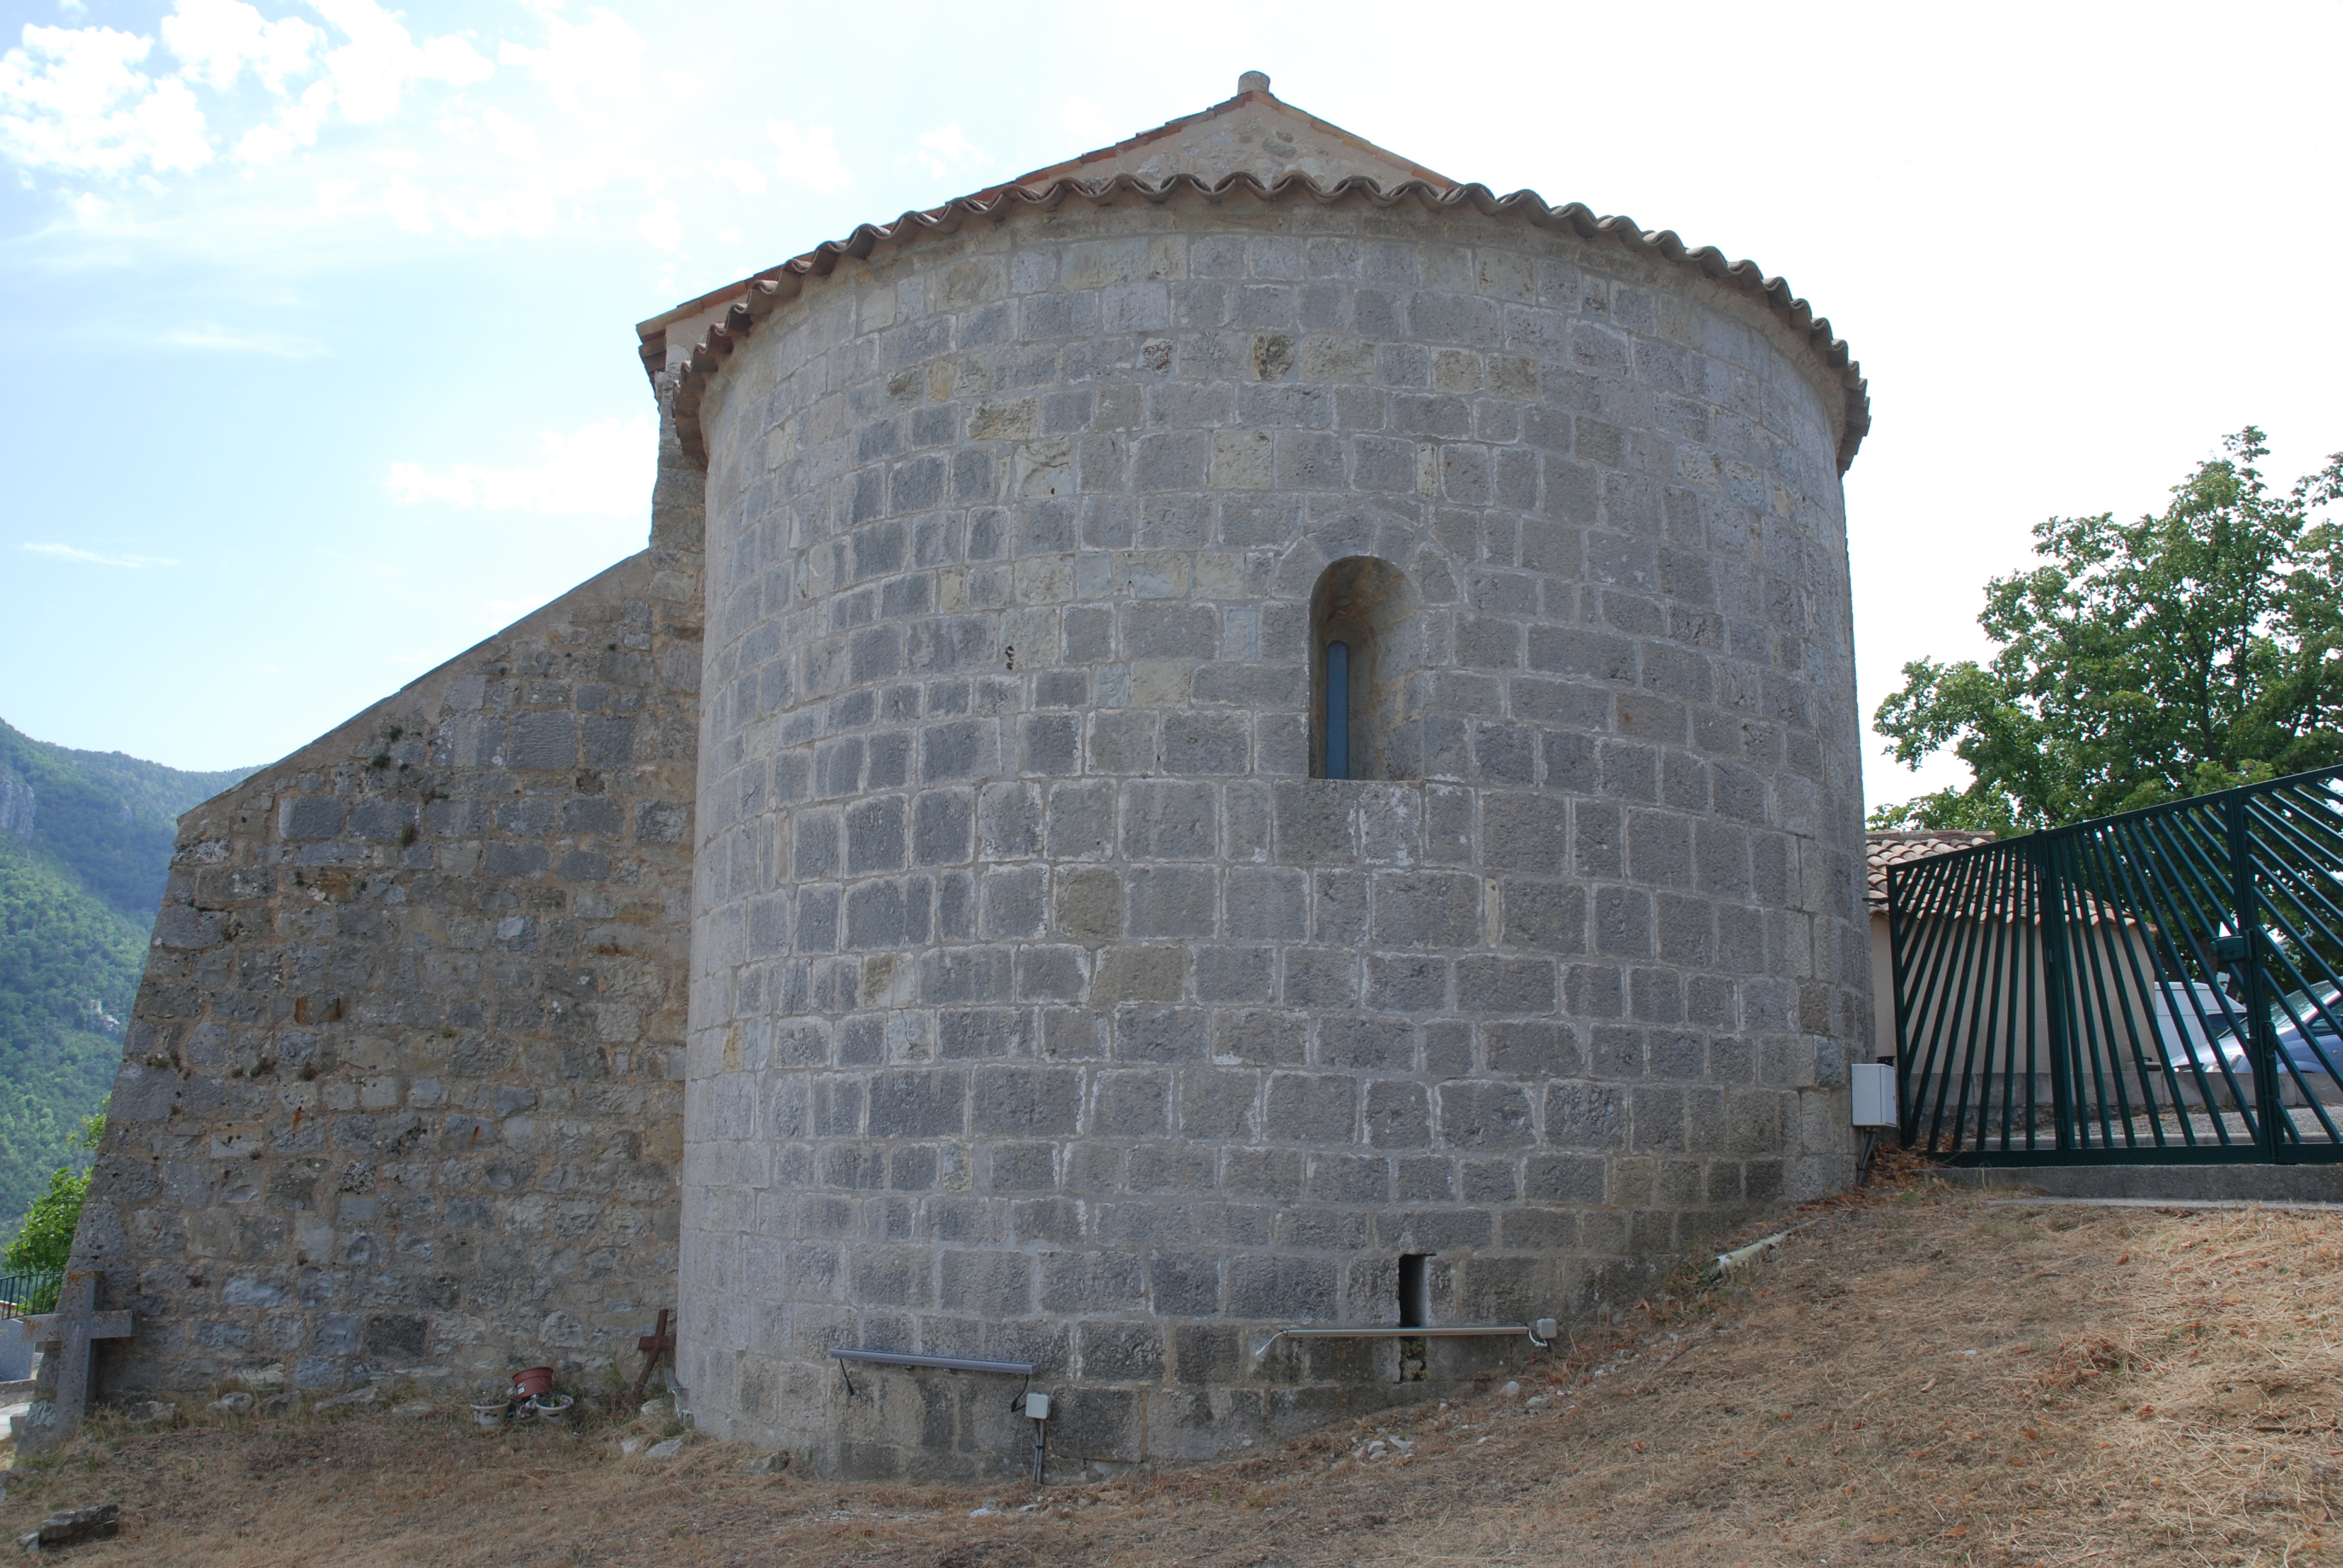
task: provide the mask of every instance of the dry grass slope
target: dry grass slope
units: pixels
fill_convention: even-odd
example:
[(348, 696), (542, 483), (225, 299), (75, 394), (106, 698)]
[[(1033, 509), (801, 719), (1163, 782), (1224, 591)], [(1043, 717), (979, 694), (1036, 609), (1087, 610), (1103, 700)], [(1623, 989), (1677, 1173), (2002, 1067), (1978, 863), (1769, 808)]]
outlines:
[(1989, 1201), (1909, 1181), (1809, 1210), (1791, 1241), (1745, 1277), (1657, 1301), (1524, 1370), (1515, 1396), (1496, 1389), (1449, 1409), (1309, 1437), (1242, 1461), (1118, 1483), (990, 1490), (840, 1485), (746, 1474), (743, 1450), (698, 1442), (671, 1462), (618, 1457), (614, 1429), (475, 1438), (451, 1415), (425, 1423), (314, 1415), (140, 1432), (100, 1424), (72, 1450), (17, 1468), (4, 1509), (12, 1533), (57, 1507), (119, 1499), (126, 1521), (120, 1540), (75, 1550), (76, 1562), (221, 1565), (400, 1563), (885, 1564), (887, 1568), (1021, 1568), (1029, 1565), (1447, 1563), (2316, 1564), (2343, 1556), (2328, 1541), (2331, 1503), (2343, 1501), (2343, 1214), (2091, 1209)]

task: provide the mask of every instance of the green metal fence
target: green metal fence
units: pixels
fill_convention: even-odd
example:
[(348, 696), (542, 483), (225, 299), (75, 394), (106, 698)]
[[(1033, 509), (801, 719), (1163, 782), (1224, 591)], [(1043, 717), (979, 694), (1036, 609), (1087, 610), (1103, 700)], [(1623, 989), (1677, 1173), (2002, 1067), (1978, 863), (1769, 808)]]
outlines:
[(1957, 1164), (2343, 1161), (2343, 769), (2335, 767), (1897, 865), (1887, 875), (1903, 1138), (1907, 1148)]
[(59, 1271), (25, 1271), (0, 1274), (0, 1320), (46, 1313), (54, 1310), (61, 1289), (63, 1275)]

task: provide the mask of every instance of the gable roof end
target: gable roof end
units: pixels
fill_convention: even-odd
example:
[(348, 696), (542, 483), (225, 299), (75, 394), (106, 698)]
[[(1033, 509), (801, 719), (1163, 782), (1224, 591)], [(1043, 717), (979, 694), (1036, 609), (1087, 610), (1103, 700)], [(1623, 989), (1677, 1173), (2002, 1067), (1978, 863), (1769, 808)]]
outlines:
[(1500, 197), (1481, 184), (1460, 184), (1272, 97), (1266, 76), (1249, 71), (1236, 97), (1116, 144), (883, 225), (868, 225), (776, 266), (697, 297), (638, 325), (639, 353), (655, 387), (663, 375), (672, 377), (672, 412), (683, 450), (695, 463), (707, 461), (698, 407), (712, 374), (764, 317), (801, 293), (807, 279), (829, 276), (842, 259), (864, 259), (879, 247), (953, 234), (973, 220), (997, 222), (1021, 209), (1055, 210), (1071, 201), (1105, 206), (1134, 197), (1159, 205), (1187, 195), (1215, 203), (1237, 196), (1269, 203), (1310, 199), (1327, 205), (1363, 199), (1386, 208), (1412, 203), (1434, 213), (1469, 206), (1484, 216), (1510, 217), (1659, 257), (1757, 297), (1799, 337), (1841, 387), (1844, 400), (1837, 457), (1843, 474), (1871, 426), (1867, 385), (1848, 347), (1787, 283), (1746, 260), (1732, 262), (1712, 246), (1692, 250), (1673, 230), (1645, 231), (1625, 216), (1599, 216), (1580, 203), (1551, 207), (1532, 190)]

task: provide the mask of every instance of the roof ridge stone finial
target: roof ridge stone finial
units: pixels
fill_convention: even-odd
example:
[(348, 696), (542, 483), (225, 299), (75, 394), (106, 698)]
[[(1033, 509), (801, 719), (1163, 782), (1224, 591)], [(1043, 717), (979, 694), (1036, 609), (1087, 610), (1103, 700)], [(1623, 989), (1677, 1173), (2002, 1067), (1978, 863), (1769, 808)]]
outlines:
[(1241, 75), (1238, 84), (1239, 94), (1250, 92), (1269, 92), (1272, 79), (1266, 73), (1256, 70), (1248, 70)]

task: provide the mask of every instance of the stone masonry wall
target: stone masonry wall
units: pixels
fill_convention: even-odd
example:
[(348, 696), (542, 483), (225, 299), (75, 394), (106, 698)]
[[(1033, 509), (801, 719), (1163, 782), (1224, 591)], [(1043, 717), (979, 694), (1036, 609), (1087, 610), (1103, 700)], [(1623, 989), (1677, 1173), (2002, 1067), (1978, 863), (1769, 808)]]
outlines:
[[(1064, 204), (840, 263), (736, 344), (707, 396), (710, 581), (682, 1251), (683, 1371), (702, 1424), (846, 1473), (980, 1472), (1025, 1462), (1007, 1390), (950, 1376), (858, 1373), (850, 1394), (825, 1352), (841, 1344), (1032, 1361), (1060, 1398), (1049, 1439), (1058, 1462), (1192, 1456), (1383, 1400), (1420, 1397), (1473, 1364), (1461, 1349), (1405, 1367), (1396, 1342), (1250, 1353), (1281, 1322), (1395, 1323), (1398, 1258), (1428, 1253), (1434, 1322), (1512, 1322), (1613, 1301), (1751, 1207), (1832, 1190), (1852, 1171), (1843, 1063), (1869, 1034), (1859, 781), (1835, 379), (1760, 303), (1659, 259), (1478, 212), (1237, 196)], [(1330, 563), (1364, 556), (1403, 576), (1417, 610), (1403, 647), (1411, 743), (1388, 780), (1307, 779), (1311, 594)]]
[(377, 1372), (434, 1370), (476, 1385), (542, 1360), (586, 1373), (621, 1352), (673, 1297), (701, 607), (699, 475), (681, 466), (670, 437), (653, 499), (652, 545), (409, 686), (287, 759), (185, 815), (75, 1251), (75, 1267), (103, 1267), (110, 1302), (136, 1310), (136, 1339), (100, 1352), (101, 1390), (193, 1389), (232, 1378), (330, 1390)]

